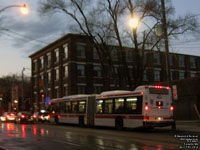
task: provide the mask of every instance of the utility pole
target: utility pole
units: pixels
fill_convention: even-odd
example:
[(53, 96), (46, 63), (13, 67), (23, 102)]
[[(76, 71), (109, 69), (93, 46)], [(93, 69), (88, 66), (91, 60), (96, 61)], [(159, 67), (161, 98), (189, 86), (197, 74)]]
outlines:
[(23, 107), (24, 110), (24, 74), (25, 68), (23, 68), (22, 71), (22, 92), (21, 96), (22, 94), (21, 99), (21, 103)]
[(162, 14), (162, 25), (164, 37), (165, 43), (165, 57), (166, 61), (165, 59), (166, 63), (166, 74), (168, 86), (172, 87), (171, 86), (170, 72), (169, 59), (169, 49), (168, 36), (167, 25), (166, 16), (165, 5), (165, 1), (163, 0), (161, 0)]

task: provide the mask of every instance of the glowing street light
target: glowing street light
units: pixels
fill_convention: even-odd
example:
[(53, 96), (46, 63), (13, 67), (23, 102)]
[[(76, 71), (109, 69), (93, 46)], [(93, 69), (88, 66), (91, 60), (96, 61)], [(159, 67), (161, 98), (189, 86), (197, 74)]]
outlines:
[(9, 8), (16, 7), (20, 7), (20, 12), (24, 15), (28, 15), (29, 14), (29, 10), (26, 5), (27, 4), (22, 4), (24, 5), (10, 5), (1, 9), (0, 8), (0, 13)]
[(129, 20), (129, 26), (134, 29), (136, 29), (137, 28), (139, 23), (139, 19), (134, 17), (131, 17)]
[(20, 7), (20, 12), (24, 15), (28, 15), (29, 14), (29, 10), (25, 4), (24, 5)]

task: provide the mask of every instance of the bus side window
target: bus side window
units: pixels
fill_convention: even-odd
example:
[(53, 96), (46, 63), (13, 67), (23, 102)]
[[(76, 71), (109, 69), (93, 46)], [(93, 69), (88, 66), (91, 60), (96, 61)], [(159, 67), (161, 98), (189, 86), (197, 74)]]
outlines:
[(69, 113), (71, 112), (71, 102), (69, 101), (67, 102), (66, 103), (66, 112)]
[(123, 113), (124, 111), (124, 98), (116, 98), (115, 101), (115, 105), (114, 103), (115, 107), (114, 105), (115, 109), (115, 113)]
[(66, 113), (66, 110), (65, 107), (66, 109), (65, 102), (60, 102), (60, 113)]
[(126, 109), (127, 113), (134, 113), (134, 112), (137, 108), (137, 97), (130, 97), (126, 99)]
[(104, 103), (105, 103), (104, 106), (104, 113), (109, 114), (113, 113), (113, 100), (111, 99), (107, 99), (109, 100), (105, 100)]
[(56, 103), (55, 106), (55, 111), (56, 113), (60, 113), (60, 107), (59, 103)]
[(85, 113), (85, 101), (79, 101), (79, 106), (78, 104), (79, 109), (79, 113)]
[(97, 100), (96, 103), (96, 113), (103, 113), (103, 100)]
[(78, 102), (76, 101), (74, 102), (72, 102), (72, 113), (77, 113), (78, 109)]

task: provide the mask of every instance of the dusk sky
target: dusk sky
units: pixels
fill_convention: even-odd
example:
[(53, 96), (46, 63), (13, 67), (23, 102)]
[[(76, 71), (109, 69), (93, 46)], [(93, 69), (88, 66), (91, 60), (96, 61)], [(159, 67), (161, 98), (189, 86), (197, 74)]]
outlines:
[[(31, 61), (29, 55), (43, 47), (67, 33), (69, 33), (68, 27), (68, 23), (66, 18), (62, 19), (58, 14), (51, 16), (53, 17), (45, 16), (47, 17), (42, 16), (37, 12), (39, 1), (43, 0), (0, 0), (0, 10), (7, 6), (16, 4), (20, 5), (25, 3), (30, 9), (30, 14), (27, 16), (22, 16), (20, 13), (18, 8), (10, 8), (0, 13), (0, 73), (0, 77), (5, 76), (11, 74), (21, 74), (23, 67), (27, 68), (31, 68)], [(183, 40), (177, 40), (170, 43), (170, 48), (175, 52), (200, 56), (200, 36), (195, 38), (193, 37), (187, 37)], [(200, 14), (200, 0), (172, 0), (172, 4), (175, 6), (176, 15), (183, 15), (187, 13)], [(30, 70), (26, 69), (25, 74), (30, 76)], [(199, 21), (200, 20), (200, 16), (198, 16)]]

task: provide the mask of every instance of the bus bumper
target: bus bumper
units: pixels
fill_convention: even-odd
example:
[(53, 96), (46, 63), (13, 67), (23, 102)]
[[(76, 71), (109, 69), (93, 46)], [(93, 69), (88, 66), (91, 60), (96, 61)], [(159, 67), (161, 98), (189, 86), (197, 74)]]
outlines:
[(143, 121), (143, 127), (159, 127), (170, 126), (174, 125), (175, 121), (171, 120), (173, 121)]

